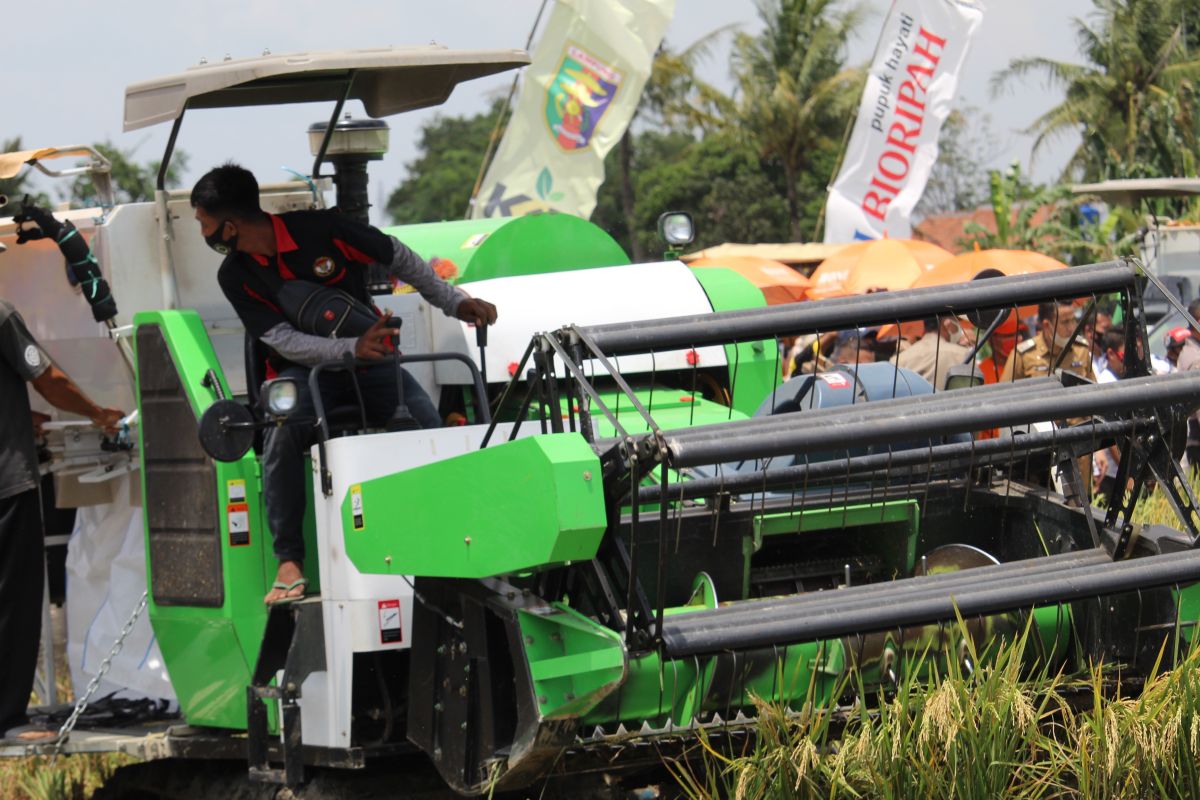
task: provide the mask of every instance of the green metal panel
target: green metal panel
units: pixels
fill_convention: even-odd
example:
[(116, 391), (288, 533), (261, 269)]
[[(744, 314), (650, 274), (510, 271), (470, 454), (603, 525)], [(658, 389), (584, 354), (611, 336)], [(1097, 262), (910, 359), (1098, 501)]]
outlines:
[[(705, 399), (699, 392), (663, 387), (652, 389), (635, 387), (634, 394), (649, 412), (661, 430), (668, 430), (745, 419), (746, 415), (728, 406)], [(649, 427), (645, 419), (634, 407), (623, 393), (617, 390), (598, 390), (597, 394), (608, 409), (613, 412), (626, 432), (630, 435), (649, 432)], [(615, 428), (599, 408), (592, 404), (590, 413), (597, 427), (597, 435), (602, 438), (617, 436)], [(534, 407), (529, 410), (528, 420), (537, 420), (538, 409)], [(567, 398), (561, 401), (563, 419), (567, 419)], [(580, 408), (576, 400), (576, 413)]]
[(184, 613), (177, 607), (172, 607), (164, 613), (151, 608), (152, 624), (176, 694), (189, 724), (242, 730), (246, 727), (246, 687), (250, 684), (254, 661), (262, 635), (262, 625), (239, 624), (233, 619), (212, 614)]
[[(519, 439), (355, 485), (341, 502), (347, 554), (361, 573), (476, 578), (530, 570), (594, 557), (606, 524), (599, 460), (584, 439), (576, 434), (563, 433)], [(357, 526), (352, 501), (359, 506)]]
[[(241, 729), (246, 725), (245, 687), (249, 684), (266, 620), (266, 609), (262, 600), (274, 576), (275, 564), (262, 510), (259, 465), (252, 451), (236, 463), (215, 463), (216, 482), (211, 488), (218, 502), (224, 590), (222, 606), (206, 608), (149, 603), (149, 615), (182, 710), (189, 724)], [(215, 398), (213, 391), (201, 384), (207, 371), (213, 370), (226, 394), (230, 392), (200, 317), (193, 311), (154, 311), (137, 313), (134, 326), (159, 325), (197, 420)], [(229, 516), (244, 511), (249, 521), (249, 542), (242, 545), (230, 537)], [(244, 510), (236, 500), (236, 480), (241, 482), (245, 492)], [(309, 575), (316, 586), (316, 559), (310, 560)], [(196, 428), (180, 430), (178, 436), (196, 436)], [(152, 580), (154, 566), (147, 560), (148, 579)], [(143, 464), (143, 497), (145, 493), (145, 468)]]
[(863, 538), (866, 550), (877, 553), (894, 569), (906, 574), (910, 574), (915, 565), (917, 544), (920, 528), (920, 507), (915, 499), (815, 509), (805, 509), (801, 514), (791, 511), (757, 516), (753, 522), (752, 535), (744, 542), (747, 570), (744, 576), (743, 596), (748, 596), (749, 590), (751, 556), (760, 550), (765, 536), (812, 533), (823, 531), (856, 529), (853, 535)]
[(750, 713), (756, 698), (800, 708), (806, 703), (827, 703), (835, 694), (846, 667), (841, 641), (827, 641), (781, 647), (767, 651), (665, 661), (655, 651), (629, 658), (628, 677), (618, 692), (612, 692), (582, 718), (584, 731), (596, 725), (609, 729), (620, 723), (635, 731), (647, 722), (651, 728), (660, 728), (668, 724), (686, 725), (696, 720), (709, 721), (712, 714), (719, 714), (728, 721), (741, 709)]
[(525, 653), (541, 716), (546, 719), (576, 717), (590, 710), (609, 693), (620, 685), (626, 674), (626, 653), (620, 635), (561, 604), (555, 604), (556, 610), (553, 614), (518, 612), (518, 621), (525, 646)]
[(454, 221), (392, 227), (384, 229), (426, 259), (435, 257), (452, 260), (460, 272), (454, 282), (468, 282), (500, 277), (535, 274), (629, 264), (629, 258), (617, 242), (604, 230), (584, 219), (566, 214), (541, 214), (520, 217)]
[[(752, 416), (765, 397), (779, 385), (782, 375), (779, 350), (774, 339), (725, 345), (732, 390), (732, 406), (747, 416)], [(766, 302), (760, 290), (744, 278), (731, 270), (719, 268), (706, 268), (692, 271), (706, 293), (714, 311), (766, 307)]]

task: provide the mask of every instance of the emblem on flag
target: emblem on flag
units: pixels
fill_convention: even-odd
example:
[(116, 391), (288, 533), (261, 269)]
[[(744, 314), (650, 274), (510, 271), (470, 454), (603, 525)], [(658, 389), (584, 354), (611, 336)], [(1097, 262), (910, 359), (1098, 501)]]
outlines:
[(547, 91), (546, 118), (551, 132), (560, 148), (568, 152), (580, 150), (587, 147), (600, 121), (608, 109), (619, 87), (622, 74), (575, 45), (568, 45), (559, 67)]

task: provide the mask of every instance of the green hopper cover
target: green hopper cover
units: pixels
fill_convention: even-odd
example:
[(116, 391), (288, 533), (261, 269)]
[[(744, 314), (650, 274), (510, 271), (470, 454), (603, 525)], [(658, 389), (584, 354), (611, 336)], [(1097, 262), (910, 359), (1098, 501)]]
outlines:
[(629, 264), (630, 260), (619, 244), (606, 231), (586, 220), (568, 214), (542, 214), (517, 217), (454, 221), (398, 226), (383, 229), (426, 259), (449, 259), (457, 268), (457, 275), (451, 281), (457, 283), (520, 275), (526, 275)]

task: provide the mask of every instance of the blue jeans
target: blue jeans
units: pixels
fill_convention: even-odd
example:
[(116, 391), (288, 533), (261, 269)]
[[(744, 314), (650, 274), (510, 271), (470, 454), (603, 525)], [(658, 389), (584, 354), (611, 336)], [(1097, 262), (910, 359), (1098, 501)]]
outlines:
[[(303, 535), (307, 472), (304, 468), (304, 458), (316, 440), (316, 429), (310, 425), (294, 424), (268, 428), (264, 435), (263, 472), (263, 496), (268, 523), (274, 542), (274, 554), (279, 561), (303, 561), (305, 554)], [(357, 370), (358, 383), (362, 393), (368, 424), (373, 427), (384, 427), (397, 407), (398, 399), (395, 363), (385, 359), (380, 364)], [(407, 371), (402, 369), (404, 400), (412, 416), (423, 429), (441, 427), (442, 421), (430, 397)], [(351, 377), (344, 371), (322, 372), (318, 380), (325, 413), (340, 406), (352, 405), (357, 408), (357, 399)], [(298, 385), (297, 405), (291, 416), (314, 418), (315, 409), (308, 382), (310, 369), (295, 365), (282, 371), (279, 376), (294, 379)]]

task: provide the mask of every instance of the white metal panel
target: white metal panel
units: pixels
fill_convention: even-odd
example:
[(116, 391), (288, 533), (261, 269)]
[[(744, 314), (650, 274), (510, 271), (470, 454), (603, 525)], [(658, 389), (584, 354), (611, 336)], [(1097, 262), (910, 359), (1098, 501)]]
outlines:
[[(411, 646), (413, 596), (409, 577), (360, 573), (347, 556), (340, 508), (352, 485), (478, 449), (488, 426), (474, 426), (375, 434), (338, 438), (326, 443), (326, 463), (332, 475), (332, 495), (324, 498), (316, 468), (318, 461), (317, 448), (312, 448), (314, 502), (325, 640), (327, 677), (323, 676), (321, 690), (308, 697), (302, 736), (305, 744), (333, 747), (349, 747), (353, 653), (407, 648)], [(402, 641), (385, 645), (379, 640), (378, 601), (399, 599), (402, 618)], [(496, 437), (506, 438), (512, 425), (497, 425)], [(526, 425), (526, 432), (532, 432), (536, 426)], [(402, 518), (391, 523), (403, 525)]]
[(178, 73), (129, 85), (125, 92), (124, 131), (128, 131), (174, 119), (182, 114), (184, 107), (205, 108), (339, 100), (345, 93), (347, 76), (355, 75), (349, 98), (361, 100), (370, 116), (377, 117), (443, 103), (457, 83), (527, 65), (529, 54), (519, 50), (475, 50), (453, 51), (438, 45), (332, 50), (267, 55), (198, 64)]
[[(590, 325), (712, 313), (711, 303), (693, 272), (679, 261), (671, 261), (492, 279), (462, 284), (463, 290), (498, 306), (498, 322), (489, 330), (486, 369), (489, 382), (507, 381), (534, 334), (557, 329), (569, 324)], [(646, 355), (624, 356), (616, 364), (623, 374), (689, 369), (686, 349)], [(440, 351), (458, 350), (478, 358), (474, 330), (462, 323), (435, 327), (435, 347)], [(727, 362), (723, 347), (713, 346), (697, 349), (700, 366), (724, 366)], [(443, 383), (467, 383), (466, 370), (438, 365), (438, 380)]]

